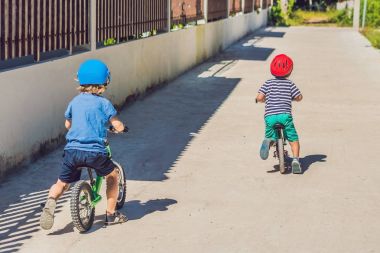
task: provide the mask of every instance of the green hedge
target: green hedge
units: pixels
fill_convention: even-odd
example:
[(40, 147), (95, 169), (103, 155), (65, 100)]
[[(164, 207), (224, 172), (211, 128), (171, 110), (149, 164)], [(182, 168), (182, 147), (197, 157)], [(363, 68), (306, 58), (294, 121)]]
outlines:
[[(371, 27), (380, 27), (380, 0), (367, 0), (367, 5), (366, 20), (365, 25)], [(362, 9), (363, 11), (364, 4), (364, 0), (362, 0), (361, 3), (361, 11)], [(362, 11), (361, 12), (361, 17), (360, 21), (362, 21)]]

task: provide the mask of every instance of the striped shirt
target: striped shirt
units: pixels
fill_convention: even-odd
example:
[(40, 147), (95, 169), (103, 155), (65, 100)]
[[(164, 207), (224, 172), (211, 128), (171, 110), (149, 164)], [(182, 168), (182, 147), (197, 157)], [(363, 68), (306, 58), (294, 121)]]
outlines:
[(279, 79), (270, 79), (265, 82), (259, 90), (259, 93), (265, 94), (265, 117), (271, 115), (286, 113), (291, 114), (292, 108), (291, 102), (295, 98), (301, 94), (301, 93), (294, 83), (290, 80), (286, 79)]

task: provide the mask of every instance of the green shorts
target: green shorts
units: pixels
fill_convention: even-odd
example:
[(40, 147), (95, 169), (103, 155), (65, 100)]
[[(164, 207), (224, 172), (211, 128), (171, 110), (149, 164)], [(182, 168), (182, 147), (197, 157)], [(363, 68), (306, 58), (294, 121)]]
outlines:
[(265, 122), (266, 126), (265, 133), (265, 137), (270, 139), (275, 140), (278, 138), (276, 132), (273, 128), (273, 127), (276, 123), (280, 123), (284, 125), (285, 127), (284, 131), (285, 139), (286, 139), (291, 142), (297, 141), (299, 140), (297, 132), (294, 125), (292, 115), (290, 114), (278, 114), (276, 115), (270, 115), (265, 117)]

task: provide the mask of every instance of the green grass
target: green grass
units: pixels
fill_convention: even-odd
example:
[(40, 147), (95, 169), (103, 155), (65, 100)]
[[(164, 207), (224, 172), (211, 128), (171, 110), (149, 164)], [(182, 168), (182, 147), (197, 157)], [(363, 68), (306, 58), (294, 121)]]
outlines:
[(291, 13), (287, 19), (287, 23), (292, 26), (302, 25), (325, 26), (350, 26), (350, 13), (347, 13), (344, 9), (343, 11), (339, 11), (332, 9), (324, 12), (320, 11), (309, 11), (297, 10)]
[(369, 28), (365, 28), (362, 32), (363, 35), (367, 37), (367, 38), (371, 43), (373, 46), (379, 49), (380, 49), (380, 29)]

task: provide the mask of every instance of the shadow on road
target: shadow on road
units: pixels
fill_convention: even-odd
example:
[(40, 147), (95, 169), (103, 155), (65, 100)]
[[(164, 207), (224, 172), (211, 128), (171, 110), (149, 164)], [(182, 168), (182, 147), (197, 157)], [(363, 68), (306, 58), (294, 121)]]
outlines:
[[(157, 199), (153, 200), (150, 200), (144, 203), (138, 200), (134, 200), (126, 202), (122, 210), (124, 212), (125, 212), (128, 218), (128, 221), (137, 220), (142, 218), (147, 215), (157, 211), (167, 211), (169, 206), (177, 203), (177, 201), (172, 199)], [(105, 214), (95, 216), (94, 223), (91, 229), (87, 233), (92, 233), (98, 230), (104, 228), (108, 228), (104, 224), (105, 218)], [(50, 233), (47, 235), (60, 235), (74, 232), (75, 230), (74, 226), (72, 222), (70, 222), (64, 227)]]
[(166, 180), (171, 168), (181, 156), (194, 137), (213, 116), (224, 102), (228, 98), (240, 81), (240, 78), (227, 78), (222, 76), (239, 60), (266, 61), (274, 50), (273, 48), (262, 48), (254, 46), (259, 37), (256, 33), (246, 37), (226, 50), (221, 54), (213, 58), (177, 79), (169, 85), (156, 92), (153, 96), (149, 96), (135, 103), (121, 114), (120, 118), (126, 122), (130, 129), (130, 133), (124, 136), (120, 136), (111, 140), (115, 158), (126, 167), (129, 180), (157, 181)]
[(314, 155), (308, 155), (300, 159), (300, 160), (302, 166), (303, 172), (304, 174), (310, 167), (313, 163), (322, 162), (326, 162), (326, 160), (327, 156), (322, 154), (318, 154)]
[[(272, 32), (268, 30), (261, 30), (257, 33), (254, 33), (247, 36), (242, 39), (237, 43), (236, 43), (230, 47), (221, 54), (215, 57), (214, 60), (217, 61), (247, 60), (252, 61), (266, 61), (275, 49), (273, 48), (269, 48), (257, 46), (257, 43), (264, 39), (266, 37), (278, 37), (276, 36), (265, 36), (272, 34), (277, 34), (277, 32)], [(283, 34), (285, 33), (280, 33)]]
[(256, 33), (254, 35), (258, 37), (268, 37), (279, 38), (283, 38), (285, 34), (285, 32), (276, 32), (272, 31), (272, 28), (269, 28), (260, 30)]
[[(228, 78), (222, 75), (238, 60), (265, 61), (275, 49), (255, 47), (255, 43), (260, 39), (260, 35), (254, 34), (248, 36), (221, 54), (200, 65), (152, 94), (141, 99), (132, 104), (121, 113), (120, 118), (126, 121), (130, 129), (130, 133), (110, 138), (114, 158), (120, 163), (126, 167), (127, 180), (162, 181), (167, 179), (173, 165), (178, 161), (193, 139), (214, 115), (240, 82), (241, 78)], [(0, 204), (0, 253), (18, 252), (25, 241), (29, 239), (39, 230), (40, 203), (45, 202), (47, 195), (48, 189), (56, 180), (61, 166), (62, 156), (62, 148), (34, 162), (16, 174), (2, 182), (0, 186), (0, 194), (4, 196)], [(165, 211), (169, 205), (176, 204), (177, 200), (167, 199), (158, 199), (142, 203), (137, 200), (127, 202), (124, 208), (131, 220), (140, 219), (146, 215), (156, 211)], [(69, 223), (63, 228), (51, 233), (51, 235), (68, 233), (73, 231), (73, 225)], [(66, 192), (56, 211), (60, 212), (68, 197)], [(273, 35), (273, 32), (264, 32), (262, 36)], [(95, 230), (101, 225), (96, 223)]]
[(177, 203), (177, 201), (173, 199), (156, 199), (154, 200), (150, 200), (144, 203), (142, 203), (138, 200), (128, 201), (123, 208), (125, 211), (129, 220), (135, 220), (140, 219), (145, 216), (151, 213), (158, 211), (164, 211), (168, 210), (168, 206), (172, 205)]
[(212, 75), (229, 63), (223, 63), (216, 67), (214, 62), (208, 62), (176, 80), (169, 85), (159, 90), (153, 95), (135, 103), (121, 114), (120, 118), (128, 124), (130, 131), (127, 135), (114, 137), (110, 141), (114, 158), (126, 168), (127, 180), (152, 181), (160, 181), (168, 179), (167, 173), (170, 173), (171, 168), (181, 156), (194, 137), (211, 118), (238, 84), (241, 79), (235, 78), (228, 78)]
[[(310, 167), (313, 163), (320, 162), (326, 162), (326, 160), (324, 160), (328, 157), (325, 155), (319, 154), (315, 154), (317, 155), (309, 155), (299, 159), (302, 167), (302, 174), (304, 174)], [(286, 171), (284, 174), (290, 174), (292, 173), (291, 166), (292, 159), (290, 158), (289, 158), (285, 161)], [(279, 165), (278, 164), (273, 166), (273, 170), (267, 171), (267, 173), (271, 173), (280, 172), (279, 167)]]
[[(11, 204), (4, 210), (0, 213), (0, 252), (5, 253), (16, 252), (22, 244), (21, 242), (31, 238), (33, 233), (40, 230), (39, 219), (41, 212), (41, 203), (45, 202), (48, 190), (32, 193), (25, 195), (21, 195), (18, 202)], [(56, 209), (56, 213), (61, 213), (63, 205), (67, 200), (71, 192), (67, 192), (58, 202)]]

